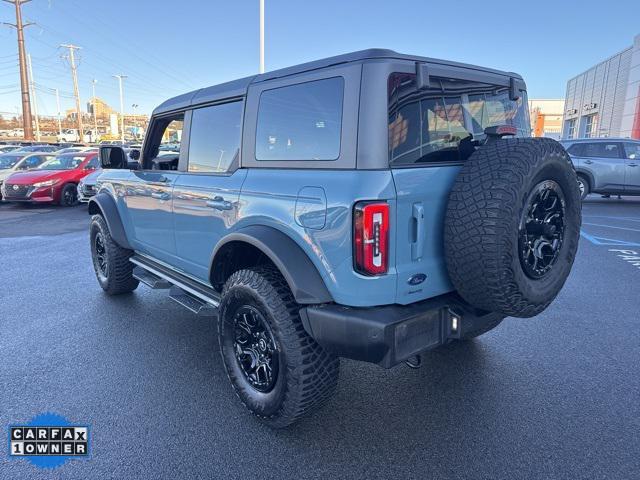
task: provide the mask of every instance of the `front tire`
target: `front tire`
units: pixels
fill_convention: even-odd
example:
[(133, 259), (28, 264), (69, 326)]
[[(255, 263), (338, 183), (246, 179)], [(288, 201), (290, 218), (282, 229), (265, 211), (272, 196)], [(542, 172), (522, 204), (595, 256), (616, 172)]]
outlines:
[(336, 390), (339, 371), (339, 359), (322, 349), (304, 330), (298, 312), (298, 307), (285, 280), (277, 270), (270, 266), (235, 272), (225, 284), (219, 309), (219, 340), (222, 359), (229, 379), (235, 392), (247, 409), (264, 423), (277, 429), (287, 426), (320, 407)]
[(581, 200), (583, 200), (588, 196), (590, 192), (590, 188), (588, 180), (582, 175), (578, 173), (577, 177), (579, 190), (580, 190)]
[(78, 193), (77, 186), (71, 183), (64, 186), (61, 193), (60, 201), (60, 205), (66, 207), (70, 207), (74, 206), (78, 204)]
[(110, 295), (116, 295), (131, 292), (137, 288), (139, 281), (133, 277), (133, 270), (134, 266), (129, 260), (134, 252), (118, 245), (112, 238), (104, 218), (100, 214), (92, 215), (90, 226), (90, 242), (93, 266), (98, 282), (103, 290)]

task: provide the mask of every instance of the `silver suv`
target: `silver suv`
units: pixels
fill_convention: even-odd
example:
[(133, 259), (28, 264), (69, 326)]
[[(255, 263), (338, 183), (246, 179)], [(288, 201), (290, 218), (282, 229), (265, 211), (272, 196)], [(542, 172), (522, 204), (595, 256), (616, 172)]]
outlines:
[(599, 193), (605, 195), (615, 194), (620, 195), (640, 195), (640, 141), (631, 139), (611, 138), (590, 138), (586, 139), (565, 140), (561, 142), (570, 155), (577, 172), (579, 184), (583, 200), (589, 193)]

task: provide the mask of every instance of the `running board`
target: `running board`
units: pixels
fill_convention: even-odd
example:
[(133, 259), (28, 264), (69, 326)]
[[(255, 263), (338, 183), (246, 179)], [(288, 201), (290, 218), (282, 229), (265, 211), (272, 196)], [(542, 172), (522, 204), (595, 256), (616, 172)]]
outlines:
[(173, 286), (170, 290), (169, 297), (176, 302), (198, 316), (213, 317), (217, 317), (217, 308), (211, 304), (198, 298), (179, 287)]
[(183, 274), (146, 256), (136, 254), (129, 259), (135, 266), (133, 276), (146, 285), (155, 289), (170, 289), (169, 296), (175, 301), (195, 313), (202, 316), (215, 316), (220, 302), (220, 295), (213, 288)]
[(171, 288), (172, 284), (168, 281), (160, 277), (149, 272), (142, 267), (136, 266), (133, 270), (133, 277), (138, 280), (152, 289), (167, 289)]

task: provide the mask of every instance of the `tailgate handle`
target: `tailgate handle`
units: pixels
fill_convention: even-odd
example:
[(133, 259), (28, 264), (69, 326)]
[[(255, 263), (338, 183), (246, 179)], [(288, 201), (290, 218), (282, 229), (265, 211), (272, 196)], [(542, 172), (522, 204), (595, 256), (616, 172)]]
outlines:
[(414, 203), (412, 207), (412, 227), (413, 237), (411, 245), (411, 252), (412, 260), (418, 260), (422, 258), (423, 254), (425, 239), (424, 209), (424, 208), (422, 203)]

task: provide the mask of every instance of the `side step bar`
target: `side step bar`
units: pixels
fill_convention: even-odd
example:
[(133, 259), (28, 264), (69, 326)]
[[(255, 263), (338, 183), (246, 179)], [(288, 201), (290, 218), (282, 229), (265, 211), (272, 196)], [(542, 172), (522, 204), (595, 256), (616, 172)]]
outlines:
[(202, 300), (187, 292), (181, 288), (173, 285), (170, 290), (169, 297), (176, 302), (189, 310), (193, 313), (199, 316), (212, 317), (217, 317), (217, 308), (211, 304)]
[(220, 295), (211, 287), (197, 281), (145, 256), (135, 254), (129, 260), (135, 265), (133, 275), (138, 280), (153, 289), (170, 289), (169, 294), (170, 298), (199, 316), (205, 316), (209, 317), (217, 315), (217, 308), (220, 302)]

